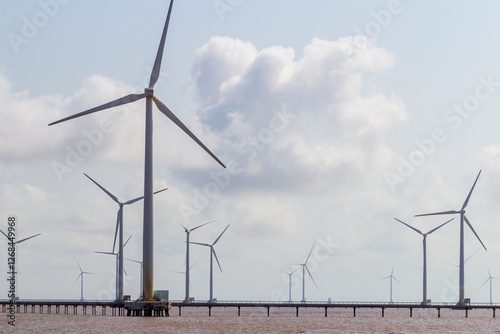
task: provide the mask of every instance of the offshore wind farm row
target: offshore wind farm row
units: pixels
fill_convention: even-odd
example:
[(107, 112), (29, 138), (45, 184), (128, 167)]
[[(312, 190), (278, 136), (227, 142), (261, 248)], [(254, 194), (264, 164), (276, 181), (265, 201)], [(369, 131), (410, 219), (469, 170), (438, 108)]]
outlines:
[[(168, 107), (155, 96), (154, 88), (160, 76), (161, 66), (170, 19), (175, 0), (171, 0), (167, 16), (156, 55), (149, 82), (143, 93), (137, 94), (133, 93), (73, 115), (58, 120), (49, 124), (50, 126), (115, 107), (128, 104), (142, 99), (146, 100), (145, 131), (144, 181), (144, 195), (123, 202), (103, 185), (103, 181), (98, 182), (85, 173), (87, 178), (99, 188), (119, 206), (114, 227), (114, 236), (111, 251), (97, 250), (88, 250), (101, 254), (114, 256), (116, 261), (114, 270), (116, 279), (115, 290), (115, 298), (117, 302), (123, 302), (125, 298), (124, 284), (125, 266), (125, 260), (136, 262), (141, 267), (140, 302), (147, 304), (155, 304), (154, 291), (154, 259), (155, 255), (154, 242), (154, 195), (164, 192), (167, 188), (160, 189), (155, 191), (153, 181), (154, 177), (153, 168), (153, 103), (168, 118), (222, 167), (226, 167), (222, 161), (189, 129), (183, 123)], [(230, 224), (225, 227), (212, 242), (208, 241), (204, 242), (193, 241), (189, 238), (191, 233), (216, 221), (209, 221), (190, 228), (181, 224), (186, 234), (185, 247), (185, 292), (184, 302), (189, 303), (193, 301), (190, 285), (191, 275), (190, 246), (194, 245), (208, 248), (209, 254), (209, 282), (208, 287), (209, 303), (216, 303), (216, 298), (214, 292), (214, 257), (218, 268), (222, 273), (222, 267), (214, 246), (224, 247), (218, 243), (229, 228)], [(469, 220), (465, 215), (465, 210), (468, 205), (481, 173), (480, 171), (460, 209), (433, 213), (417, 214), (415, 217), (460, 214), (459, 284), (457, 306), (467, 306), (467, 299), (465, 293), (465, 264), (464, 247), (465, 225), (467, 225), (485, 249), (486, 247), (481, 240)], [(125, 258), (125, 247), (131, 238), (124, 239), (124, 229), (127, 225), (124, 207), (143, 200), (142, 260)], [(289, 277), (288, 288), (288, 300), (293, 302), (292, 289), (292, 275), (302, 271), (301, 280), (302, 286), (301, 301), (306, 303), (306, 283), (308, 279), (319, 289), (308, 265), (308, 263), (316, 245), (315, 241), (303, 262), (294, 263), (291, 270), (282, 272)], [(427, 270), (427, 236), (437, 232), (442, 227), (451, 222), (454, 218), (450, 219), (425, 233), (399, 218), (394, 218), (400, 223), (423, 236), (422, 305), (429, 305)], [(75, 257), (79, 273), (73, 285), (80, 281), (80, 299), (84, 301), (84, 277), (95, 273), (87, 270), (92, 268), (83, 268)], [(394, 263), (390, 275), (386, 277), (390, 280), (390, 302), (393, 302), (392, 284), (394, 280), (399, 281), (394, 277)], [(37, 234), (20, 240), (15, 240), (16, 246), (41, 234)], [(490, 286), (490, 303), (493, 277), (488, 270)]]

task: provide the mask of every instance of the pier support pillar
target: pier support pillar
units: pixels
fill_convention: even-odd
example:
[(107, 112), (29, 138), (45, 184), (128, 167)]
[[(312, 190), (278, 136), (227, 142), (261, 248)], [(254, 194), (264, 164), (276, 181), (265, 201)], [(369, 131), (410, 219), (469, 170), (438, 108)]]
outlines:
[(240, 316), (240, 306), (238, 306), (238, 316)]
[(181, 306), (179, 306), (179, 316), (181, 316)]
[(299, 308), (297, 305), (296, 310), (296, 317), (298, 317), (299, 313)]
[(495, 314), (496, 310), (497, 309), (493, 308), (493, 318), (495, 318)]
[(438, 312), (438, 318), (440, 318), (440, 308), (437, 308)]
[(327, 317), (327, 309), (328, 309), (325, 305), (325, 317)]
[(412, 314), (413, 308), (410, 307), (410, 318), (412, 318)]
[(382, 309), (382, 317), (384, 317), (385, 308), (383, 306)]
[(270, 312), (270, 306), (267, 306), (267, 315), (269, 318)]
[(356, 317), (356, 307), (353, 307), (353, 316)]
[(468, 310), (466, 307), (465, 311), (465, 315), (467, 319), (468, 317)]

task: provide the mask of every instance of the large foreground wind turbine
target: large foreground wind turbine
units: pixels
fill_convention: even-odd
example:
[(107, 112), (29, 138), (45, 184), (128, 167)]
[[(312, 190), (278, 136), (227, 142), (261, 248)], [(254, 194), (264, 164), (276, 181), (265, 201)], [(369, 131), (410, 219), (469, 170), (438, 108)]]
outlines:
[(485, 246), (473, 228), (471, 224), (465, 215), (465, 209), (467, 206), (471, 196), (479, 177), (482, 171), (480, 170), (471, 189), (462, 206), (459, 211), (453, 210), (441, 212), (425, 214), (416, 215), (416, 217), (424, 216), (439, 215), (456, 214), (460, 214), (460, 247), (459, 280), (459, 300), (457, 304), (459, 306), (465, 305), (465, 295), (464, 262), (464, 220), (486, 251)]
[(145, 164), (144, 187), (143, 245), (143, 265), (144, 299), (152, 302), (154, 287), (153, 280), (154, 264), (153, 239), (154, 234), (153, 229), (153, 125), (152, 103), (154, 102), (159, 110), (179, 127), (199, 145), (222, 166), (225, 168), (224, 164), (177, 118), (171, 110), (155, 97), (153, 88), (159, 77), (165, 41), (169, 24), (173, 4), (173, 0), (171, 0), (166, 20), (160, 42), (150, 79), (149, 87), (141, 94), (131, 94), (110, 102), (65, 118), (49, 124), (52, 125), (106, 109), (126, 104), (145, 98), (146, 102), (145, 141)]
[(201, 227), (216, 221), (217, 220), (215, 220), (202, 224), (190, 229), (187, 228), (181, 224), (180, 225), (184, 228), (186, 235), (186, 267), (185, 276), (186, 274), (185, 301), (187, 303), (189, 303), (190, 299), (189, 293), (190, 279), (189, 274), (190, 276), (190, 267), (189, 263), (190, 257), (189, 258), (190, 240), (189, 242), (190, 234), (191, 232)]
[[(124, 297), (123, 282), (123, 248), (125, 245), (123, 242), (123, 207), (134, 203), (144, 198), (144, 196), (141, 196), (126, 202), (120, 202), (117, 197), (112, 194), (89, 176), (84, 173), (84, 175), (88, 178), (102, 190), (110, 197), (119, 205), (119, 209), (117, 215), (117, 220), (113, 245), (113, 249), (111, 253), (117, 254), (118, 265), (117, 272), (117, 277), (118, 288), (116, 298), (118, 301), (122, 301)], [(117, 253), (114, 253), (117, 235), (118, 233), (119, 239), (119, 249)], [(155, 194), (159, 193), (168, 189), (169, 188), (165, 188), (154, 193)]]
[(210, 248), (210, 296), (209, 301), (210, 303), (214, 301), (213, 298), (213, 259), (214, 255), (221, 272), (222, 272), (222, 268), (221, 267), (214, 248), (215, 245), (227, 229), (230, 226), (228, 225), (212, 244), (201, 243), (193, 242), (190, 243), (208, 247)]
[(394, 218), (394, 219), (410, 228), (411, 229), (423, 236), (423, 299), (422, 303), (423, 305), (427, 305), (427, 266), (426, 245), (426, 237), (435, 231), (448, 223), (454, 219), (455, 218), (453, 218), (449, 220), (437, 227), (431, 230), (426, 233), (423, 233), (419, 230), (411, 226), (396, 218)]
[(310, 272), (308, 266), (307, 268), (307, 263), (311, 255), (315, 245), (316, 241), (317, 240), (315, 240), (309, 254), (304, 263), (300, 264), (298, 264), (296, 265), (302, 266), (302, 273), (303, 271), (302, 280), (302, 301), (303, 303), (306, 302), (305, 293), (305, 272), (307, 271), (308, 274), (316, 287), (317, 288), (319, 289)]

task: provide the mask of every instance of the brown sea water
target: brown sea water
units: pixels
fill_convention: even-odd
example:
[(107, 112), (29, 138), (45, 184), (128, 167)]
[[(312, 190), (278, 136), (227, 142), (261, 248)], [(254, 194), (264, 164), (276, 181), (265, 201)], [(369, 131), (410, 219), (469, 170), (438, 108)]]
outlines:
[(206, 308), (184, 308), (180, 317), (177, 308), (173, 308), (170, 317), (153, 318), (104, 315), (82, 315), (82, 309), (78, 310), (79, 315), (67, 314), (56, 314), (20, 313), (16, 314), (16, 325), (14, 329), (7, 322), (7, 315), (0, 312), (0, 333), (165, 333), (316, 333), (486, 333), (500, 333), (500, 319), (494, 318), (491, 310), (471, 310), (465, 318), (465, 311), (461, 311), (442, 309), (440, 318), (434, 309), (424, 310), (415, 308), (410, 319), (409, 309), (386, 309), (383, 318), (380, 309), (359, 309), (354, 318), (352, 309), (329, 309), (327, 318), (323, 309), (301, 309), (297, 318), (294, 309), (272, 309), (269, 318), (265, 309), (242, 309), (239, 318), (236, 308), (214, 308), (210, 317)]

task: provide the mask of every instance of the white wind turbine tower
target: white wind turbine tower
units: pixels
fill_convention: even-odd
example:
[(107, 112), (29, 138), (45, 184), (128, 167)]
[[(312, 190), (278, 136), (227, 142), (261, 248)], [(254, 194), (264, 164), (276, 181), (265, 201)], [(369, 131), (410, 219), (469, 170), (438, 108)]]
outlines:
[[(14, 241), (15, 246), (23, 242), (38, 236), (42, 234), (40, 233), (38, 233), (38, 234), (30, 236), (31, 237), (24, 238), (20, 240), (14, 240)], [(8, 269), (10, 270), (8, 271), (16, 272), (16, 271), (15, 267), (18, 262), (18, 255), (16, 250), (15, 255), (13, 267), (13, 270)], [(9, 241), (12, 241), (12, 238), (9, 238), (9, 236), (1, 230), (0, 231)], [(16, 296), (19, 297), (19, 294), (16, 288)], [(17, 285), (17, 279), (16, 281), (16, 287)]]
[[(117, 271), (117, 283), (118, 288), (116, 296), (116, 300), (123, 301), (124, 296), (123, 287), (123, 247), (125, 246), (123, 242), (123, 207), (134, 203), (144, 198), (144, 196), (138, 197), (134, 199), (124, 202), (120, 202), (117, 197), (112, 194), (89, 176), (84, 173), (84, 175), (88, 178), (102, 190), (110, 197), (119, 205), (119, 209), (117, 215), (117, 220), (113, 245), (113, 249), (111, 253), (115, 254), (114, 253), (117, 235), (118, 234), (119, 243), (118, 247), (117, 258), (118, 262), (117, 263), (118, 266)], [(159, 193), (168, 189), (169, 188), (165, 188), (154, 193), (155, 194)]]
[(289, 279), (289, 302), (292, 302), (291, 294), (292, 276), (299, 268), (296, 269), (290, 272), (287, 272), (280, 270), (279, 271), (287, 275), (288, 275)]
[(81, 301), (84, 301), (83, 293), (84, 279), (84, 275), (87, 274), (97, 274), (95, 273), (83, 271), (79, 263), (75, 257), (75, 261), (77, 262), (80, 272), (80, 273), (73, 284), (74, 287), (74, 285), (78, 280), (79, 278), (81, 281)]
[(500, 279), (500, 278), (492, 276), (490, 272), (489, 268), (487, 265), (488, 274), (489, 276), (487, 280), (483, 283), (479, 289), (480, 290), (488, 281), (490, 282), (489, 287), (490, 285), (490, 304), (493, 304), (492, 297), (492, 283), (493, 279)]
[(317, 240), (315, 240), (309, 254), (304, 263), (300, 264), (295, 264), (301, 266), (302, 266), (302, 274), (303, 272), (302, 279), (302, 302), (304, 303), (306, 302), (305, 293), (305, 274), (306, 270), (307, 272), (317, 289), (319, 289), (310, 272), (308, 266), (307, 268), (307, 263), (311, 255), (315, 245), (316, 241)]
[(48, 124), (52, 125), (106, 109), (126, 104), (145, 98), (146, 99), (145, 154), (144, 189), (143, 244), (143, 272), (144, 290), (143, 295), (145, 300), (152, 301), (154, 286), (153, 279), (154, 265), (153, 238), (154, 240), (153, 223), (153, 109), (152, 104), (154, 102), (160, 111), (179, 127), (221, 165), (225, 168), (224, 164), (175, 116), (173, 112), (158, 99), (154, 95), (154, 86), (159, 77), (164, 46), (173, 4), (173, 0), (171, 0), (166, 20), (154, 64), (148, 88), (141, 94), (130, 94), (118, 99)]
[(190, 268), (191, 268), (189, 264), (190, 256), (189, 258), (190, 240), (189, 242), (190, 234), (191, 232), (201, 227), (216, 221), (217, 220), (214, 220), (209, 222), (202, 224), (190, 229), (187, 228), (181, 224), (179, 224), (183, 227), (186, 234), (186, 269), (185, 276), (186, 274), (185, 301), (187, 303), (189, 303), (190, 299), (189, 293), (190, 279)]
[(213, 298), (213, 258), (215, 255), (215, 258), (219, 267), (219, 268), (222, 273), (222, 269), (221, 267), (214, 248), (215, 245), (230, 225), (228, 225), (212, 244), (201, 243), (193, 242), (190, 243), (208, 247), (210, 248), (210, 294), (209, 301), (210, 303), (214, 301)]
[(393, 275), (394, 269), (394, 262), (393, 260), (393, 265), (392, 267), (391, 274), (388, 276), (381, 279), (382, 280), (389, 278), (390, 278), (390, 302), (392, 305), (393, 301), (393, 280), (397, 281), (398, 283), (403, 284)]
[(140, 264), (140, 296), (141, 300), (143, 297), (142, 292), (143, 294), (143, 282), (142, 278), (143, 266), (143, 262), (141, 261), (130, 259), (125, 259), (139, 264)]
[[(118, 251), (117, 253), (113, 252), (106, 252), (96, 251), (97, 254), (114, 255), (116, 258), (116, 268), (115, 272), (116, 286), (116, 300), (123, 300), (123, 279), (120, 280), (120, 254)], [(123, 249), (126, 246), (131, 237), (131, 235), (123, 245)], [(124, 269), (123, 264), (121, 267), (122, 271), (126, 274), (125, 267)]]
[(426, 240), (427, 236), (448, 223), (454, 219), (455, 218), (453, 218), (449, 220), (437, 227), (431, 230), (426, 233), (423, 233), (419, 230), (411, 226), (396, 218), (394, 218), (394, 219), (410, 228), (411, 229), (423, 236), (423, 299), (422, 304), (427, 306), (427, 261)]
[(459, 211), (453, 210), (441, 212), (426, 214), (415, 215), (417, 217), (424, 216), (439, 215), (456, 214), (460, 214), (460, 252), (459, 275), (459, 300), (456, 306), (461, 306), (465, 305), (465, 280), (464, 276), (465, 271), (464, 264), (465, 264), (464, 257), (464, 221), (469, 227), (477, 238), (486, 251), (487, 250), (485, 246), (473, 228), (471, 224), (465, 215), (465, 209), (467, 206), (473, 191), (480, 175), (481, 171), (480, 170), (473, 185), (460, 210)]

